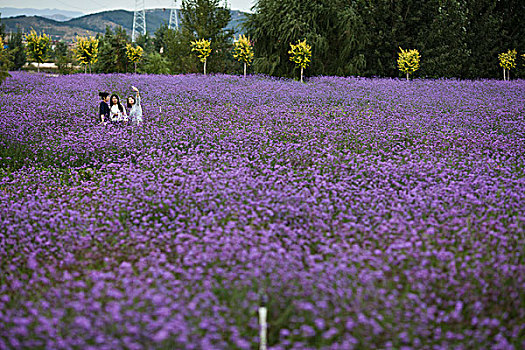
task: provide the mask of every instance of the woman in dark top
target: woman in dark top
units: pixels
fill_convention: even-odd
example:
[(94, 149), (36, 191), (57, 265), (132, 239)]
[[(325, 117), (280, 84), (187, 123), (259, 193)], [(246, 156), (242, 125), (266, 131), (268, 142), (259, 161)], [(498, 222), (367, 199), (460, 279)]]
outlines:
[(105, 92), (100, 92), (99, 95), (100, 96), (102, 100), (100, 104), (99, 111), (99, 121), (102, 123), (109, 120), (110, 110), (109, 105), (108, 107), (109, 97), (108, 99), (109, 93)]

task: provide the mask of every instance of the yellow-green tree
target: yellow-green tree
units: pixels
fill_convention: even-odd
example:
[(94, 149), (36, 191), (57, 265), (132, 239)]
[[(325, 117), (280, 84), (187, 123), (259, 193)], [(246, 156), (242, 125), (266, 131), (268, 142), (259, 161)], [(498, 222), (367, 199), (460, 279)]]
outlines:
[(44, 33), (39, 36), (33, 28), (30, 33), (25, 36), (26, 42), (26, 48), (28, 55), (30, 59), (37, 63), (37, 69), (39, 72), (39, 65), (47, 58), (47, 54), (50, 48), (50, 37)]
[(399, 70), (405, 73), (408, 81), (409, 79), (409, 75), (417, 71), (420, 67), (420, 55), (419, 51), (415, 49), (409, 50), (404, 50), (400, 47), (401, 52), (398, 53), (398, 58), (397, 62)]
[(250, 65), (254, 57), (254, 53), (252, 44), (249, 39), (249, 38), (244, 35), (241, 35), (238, 40), (234, 42), (233, 57), (244, 64), (244, 75), (246, 77), (247, 65)]
[(141, 59), (143, 55), (144, 51), (141, 47), (137, 45), (135, 48), (132, 44), (127, 44), (126, 47), (126, 54), (130, 62), (131, 61), (134, 65), (134, 70), (136, 74), (137, 68), (137, 64)]
[(288, 52), (290, 55), (290, 60), (294, 62), (301, 70), (301, 74), (300, 81), (303, 82), (303, 75), (304, 69), (308, 67), (308, 66), (311, 61), (312, 52), (311, 51), (311, 46), (306, 43), (306, 39), (302, 41), (298, 41), (295, 45), (290, 43), (291, 48)]
[(206, 75), (206, 67), (207, 59), (211, 53), (212, 49), (211, 48), (211, 40), (201, 39), (200, 40), (192, 41), (191, 44), (191, 49), (192, 51), (196, 51), (200, 60), (200, 61), (204, 63), (204, 75)]
[(516, 66), (516, 60), (517, 52), (514, 48), (514, 50), (509, 50), (505, 53), (501, 53), (498, 57), (499, 57), (500, 65), (503, 69), (503, 76), (504, 80), (510, 80), (510, 69), (517, 67)]
[(85, 73), (89, 66), (89, 73), (91, 73), (91, 65), (97, 61), (98, 57), (98, 48), (99, 40), (94, 38), (90, 36), (91, 37), (77, 37), (76, 44), (74, 50), (76, 57), (79, 62), (85, 66)]

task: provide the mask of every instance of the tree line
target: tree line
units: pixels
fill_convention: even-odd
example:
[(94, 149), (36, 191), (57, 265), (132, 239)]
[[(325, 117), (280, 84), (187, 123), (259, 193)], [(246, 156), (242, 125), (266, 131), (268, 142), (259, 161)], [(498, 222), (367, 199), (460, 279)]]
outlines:
[[(518, 0), (429, 0), (424, 2), (413, 0), (326, 0), (322, 1), (300, 0), (258, 0), (244, 24), (245, 37), (241, 39), (226, 27), (230, 20), (230, 11), (217, 0), (182, 0), (179, 31), (170, 29), (165, 24), (154, 33), (140, 36), (133, 44), (124, 28), (108, 29), (94, 38), (79, 38), (73, 51), (64, 43), (58, 43), (53, 50), (48, 50), (45, 57), (54, 61), (62, 73), (72, 72), (77, 64), (83, 65), (83, 70), (99, 73), (128, 72), (167, 74), (214, 72), (236, 74), (247, 71), (277, 76), (293, 77), (318, 75), (408, 77), (409, 73), (417, 77), (444, 78), (499, 78), (503, 72), (505, 80), (512, 71), (512, 77), (525, 77), (525, 57), (516, 53), (525, 51), (525, 30), (521, 19), (525, 9), (525, 2)], [(0, 58), (0, 64), (11, 69), (20, 69), (28, 58), (21, 32), (10, 36), (6, 52)], [(311, 46), (311, 60), (299, 64), (290, 58), (290, 53), (298, 43)], [(399, 61), (403, 48), (418, 53), (417, 66), (401, 68)], [(254, 48), (252, 52), (239, 53), (239, 42)]]
[[(421, 55), (421, 65), (416, 75), (421, 77), (494, 78), (501, 76), (501, 68), (498, 64), (498, 54), (514, 49), (525, 52), (525, 27), (523, 21), (525, 2), (520, 0), (429, 0), (425, 1), (411, 0), (356, 0), (352, 1), (338, 0), (315, 1), (301, 0), (259, 0), (247, 22), (247, 33), (255, 41), (255, 53), (254, 70), (272, 75), (287, 76), (293, 75), (295, 68), (286, 58), (287, 43), (304, 38), (312, 47), (312, 62), (309, 75), (345, 75), (400, 77), (396, 64), (399, 47), (418, 50)], [(514, 72), (520, 77), (525, 77), (523, 62)]]

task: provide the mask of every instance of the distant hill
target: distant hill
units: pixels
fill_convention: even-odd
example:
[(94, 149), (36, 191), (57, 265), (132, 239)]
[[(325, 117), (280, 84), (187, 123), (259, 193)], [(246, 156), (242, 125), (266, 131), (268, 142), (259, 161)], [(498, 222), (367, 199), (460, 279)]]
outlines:
[(71, 11), (56, 9), (44, 9), (24, 8), (2, 7), (0, 9), (1, 18), (3, 19), (8, 17), (25, 16), (38, 16), (47, 18), (52, 19), (58, 21), (66, 21), (73, 18), (79, 17), (84, 15), (84, 13), (76, 11)]
[[(76, 35), (95, 35), (98, 33), (104, 33), (107, 25), (113, 29), (119, 26), (123, 27), (130, 36), (132, 32), (133, 18), (133, 12), (122, 10), (113, 10), (90, 14), (64, 21), (59, 21), (46, 18), (39, 16), (22, 16), (7, 18), (2, 18), (1, 22), (5, 24), (7, 32), (16, 32), (19, 27), (24, 32), (28, 32), (33, 28), (39, 32), (43, 31), (55, 40), (73, 41)], [(164, 23), (169, 23), (170, 9), (150, 9), (146, 11), (146, 17), (147, 31), (151, 35)], [(242, 24), (246, 17), (245, 13), (235, 10), (230, 12), (232, 18), (228, 27), (230, 29), (235, 29), (236, 33), (242, 33)]]
[(15, 32), (19, 29), (24, 33), (28, 33), (32, 28), (39, 32), (44, 32), (51, 36), (52, 40), (56, 40), (73, 41), (77, 35), (83, 36), (90, 35), (97, 35), (95, 31), (69, 25), (68, 22), (61, 22), (38, 16), (18, 16), (0, 20), (5, 25), (7, 33), (11, 32)]

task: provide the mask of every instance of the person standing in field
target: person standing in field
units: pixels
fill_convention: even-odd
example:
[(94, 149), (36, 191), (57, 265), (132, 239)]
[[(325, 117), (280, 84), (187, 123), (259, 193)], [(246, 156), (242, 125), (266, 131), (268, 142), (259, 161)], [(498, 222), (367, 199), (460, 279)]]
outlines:
[(120, 102), (118, 95), (114, 94), (113, 94), (110, 99), (110, 114), (109, 118), (112, 124), (124, 124), (126, 123), (128, 119), (127, 115), (126, 110), (122, 104)]
[(140, 94), (138, 89), (134, 86), (132, 86), (133, 91), (137, 92), (136, 93), (136, 97), (135, 97), (131, 95), (127, 98), (127, 107), (130, 109), (129, 116), (131, 120), (132, 125), (139, 125), (142, 123), (143, 119), (141, 104)]
[(99, 95), (102, 100), (99, 107), (99, 111), (98, 118), (100, 123), (103, 123), (109, 120), (110, 113), (110, 109), (108, 105), (109, 100), (108, 95), (109, 97), (109, 93), (105, 92), (99, 92)]

